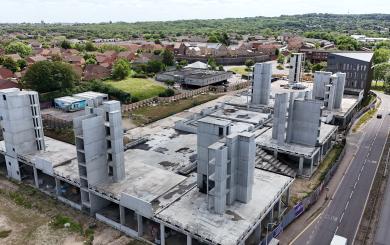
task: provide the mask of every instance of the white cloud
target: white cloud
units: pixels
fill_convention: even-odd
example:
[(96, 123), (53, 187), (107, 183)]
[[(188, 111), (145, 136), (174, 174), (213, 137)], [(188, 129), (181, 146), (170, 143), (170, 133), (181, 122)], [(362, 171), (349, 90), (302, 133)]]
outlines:
[(0, 22), (38, 22), (42, 20), (49, 22), (99, 22), (112, 20), (113, 21), (125, 21), (129, 22), (151, 20), (198, 19), (255, 16), (278, 16), (282, 14), (298, 14), (318, 12), (337, 13), (390, 13), (390, 5), (388, 0), (371, 0), (370, 2), (359, 0), (346, 0), (342, 1), (330, 0), (326, 1), (320, 0), (0, 0), (0, 10), (1, 8)]

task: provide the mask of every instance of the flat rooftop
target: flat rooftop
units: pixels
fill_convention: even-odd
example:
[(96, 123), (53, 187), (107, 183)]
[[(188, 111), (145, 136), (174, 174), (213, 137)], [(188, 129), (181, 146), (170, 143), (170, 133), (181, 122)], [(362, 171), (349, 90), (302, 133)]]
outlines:
[(200, 193), (196, 187), (194, 187), (182, 196), (175, 202), (157, 214), (156, 218), (176, 226), (191, 233), (218, 244), (222, 244), (226, 245), (235, 244), (243, 238), (260, 219), (264, 218), (267, 211), (285, 189), (289, 187), (293, 180), (292, 178), (261, 170), (255, 169), (254, 175), (253, 198), (249, 203), (245, 204), (236, 202), (231, 206), (227, 206), (226, 212), (222, 215), (211, 213), (207, 208), (207, 198), (206, 194)]
[(313, 155), (318, 149), (318, 147), (305, 146), (305, 145), (298, 144), (292, 143), (278, 144), (276, 140), (272, 138), (272, 128), (268, 128), (270, 129), (266, 130), (255, 139), (256, 144), (269, 149), (277, 149), (280, 151), (306, 157), (310, 159)]
[(359, 102), (359, 98), (358, 96), (350, 95), (345, 95), (344, 93), (341, 105), (341, 108), (337, 110), (332, 110), (332, 111), (325, 109), (323, 111), (323, 116), (325, 116), (331, 114), (335, 115), (336, 116), (343, 117), (347, 115)]
[(117, 183), (101, 183), (93, 187), (100, 192), (113, 197), (119, 200), (122, 192), (137, 198), (141, 199), (146, 202), (151, 202), (185, 180), (187, 178), (172, 172), (142, 163), (133, 160), (130, 154), (125, 154), (125, 170), (126, 172), (125, 179)]
[(181, 76), (185, 77), (186, 78), (203, 79), (210, 78), (224, 74), (228, 74), (228, 73), (232, 74), (231, 72), (221, 71), (210, 70), (204, 69), (189, 68), (185, 68), (185, 69), (168, 72), (163, 73), (164, 75)]

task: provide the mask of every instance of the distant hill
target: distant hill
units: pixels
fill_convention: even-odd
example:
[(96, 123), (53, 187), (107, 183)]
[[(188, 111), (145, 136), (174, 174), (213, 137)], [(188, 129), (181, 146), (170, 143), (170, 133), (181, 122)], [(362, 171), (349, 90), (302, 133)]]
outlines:
[(324, 32), (332, 32), (350, 34), (365, 34), (370, 36), (383, 37), (389, 37), (390, 33), (388, 29), (390, 26), (390, 14), (339, 15), (331, 14), (306, 14), (302, 15), (297, 15), (274, 17), (257, 17), (216, 19), (202, 20), (187, 20), (146, 22), (124, 23), (126, 22), (109, 23), (87, 24), (0, 24), (0, 33), (23, 31), (33, 35), (51, 33), (62, 34), (70, 38), (110, 38), (114, 37), (123, 38), (136, 37), (142, 35), (148, 35), (152, 38), (163, 38), (167, 36), (193, 35), (208, 36), (214, 32), (219, 32), (234, 33), (240, 35), (249, 34), (276, 35), (286, 32), (301, 33), (313, 31)]

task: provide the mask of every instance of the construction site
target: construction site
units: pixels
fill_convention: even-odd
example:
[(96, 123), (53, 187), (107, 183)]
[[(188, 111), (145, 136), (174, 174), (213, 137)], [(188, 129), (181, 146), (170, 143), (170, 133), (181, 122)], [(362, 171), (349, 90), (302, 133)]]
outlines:
[[(235, 94), (230, 94), (143, 127), (135, 128), (124, 133), (122, 126), (122, 111), (119, 101), (86, 98), (85, 114), (73, 120), (75, 146), (44, 136), (37, 92), (14, 89), (0, 90), (0, 120), (4, 138), (0, 143), (0, 169), (13, 179), (31, 185), (80, 211), (84, 212), (132, 237), (155, 244), (219, 244), (223, 245), (244, 244), (261, 244), (268, 241), (268, 232), (281, 221), (290, 204), (290, 188), (295, 178), (310, 178), (337, 140), (338, 129), (348, 123), (361, 100), (358, 96), (347, 96), (343, 94), (345, 73), (316, 72), (313, 83), (301, 83), (302, 57), (298, 54), (291, 59), (293, 70), (288, 81), (281, 80), (271, 83), (272, 65), (268, 63), (255, 63), (251, 89)], [(124, 135), (131, 140), (129, 144), (123, 145)]]

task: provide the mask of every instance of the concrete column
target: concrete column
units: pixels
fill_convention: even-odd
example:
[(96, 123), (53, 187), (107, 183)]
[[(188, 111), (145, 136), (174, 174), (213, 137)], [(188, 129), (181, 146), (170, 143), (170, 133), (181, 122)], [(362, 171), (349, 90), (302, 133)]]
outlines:
[(274, 220), (274, 207), (272, 207), (272, 209), (270, 211), (270, 222), (268, 223), (272, 223)]
[(310, 176), (313, 172), (313, 162), (315, 155), (309, 160), (311, 161), (310, 166)]
[(120, 222), (123, 226), (125, 223), (125, 210), (123, 206), (119, 205), (120, 218)]
[(164, 245), (165, 245), (165, 226), (164, 224), (160, 224), (160, 237), (161, 243), (159, 244)]
[(299, 159), (299, 164), (298, 175), (302, 175), (303, 171), (303, 167), (304, 159), (305, 158), (301, 157)]
[(138, 232), (138, 236), (141, 237), (143, 236), (143, 220), (142, 215), (136, 214), (137, 216), (137, 220), (138, 230), (137, 228)]
[(60, 180), (56, 178), (55, 179), (55, 183), (56, 195), (59, 196), (60, 196), (61, 192), (60, 194)]
[(288, 206), (289, 205), (290, 193), (290, 187), (286, 190), (285, 195), (286, 193), (286, 203), (287, 201), (286, 205)]
[(189, 235), (187, 235), (187, 245), (192, 245), (192, 237)]
[(278, 152), (276, 148), (273, 153), (273, 155), (276, 159), (278, 155)]
[(34, 176), (35, 185), (38, 189), (39, 187), (39, 182), (37, 170), (35, 166), (33, 166), (33, 170)]

